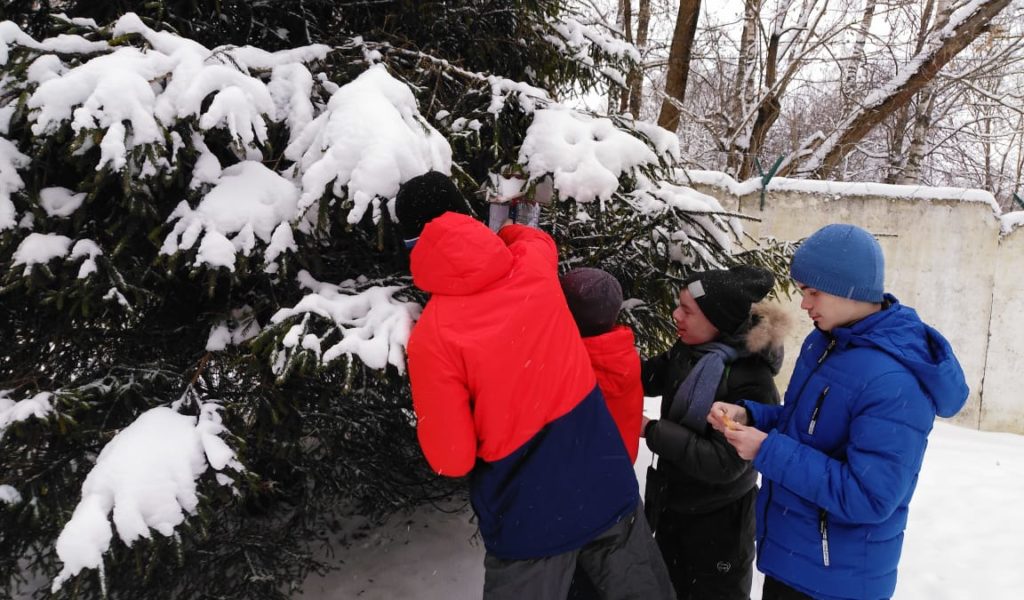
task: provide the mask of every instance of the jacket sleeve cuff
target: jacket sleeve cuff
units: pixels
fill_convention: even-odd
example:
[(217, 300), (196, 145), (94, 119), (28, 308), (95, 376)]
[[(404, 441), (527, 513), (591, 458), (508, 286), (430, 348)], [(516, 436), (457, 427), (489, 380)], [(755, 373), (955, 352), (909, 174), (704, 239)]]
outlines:
[(651, 419), (646, 425), (643, 432), (646, 443), (649, 449), (653, 452), (655, 451), (652, 445), (653, 441), (652, 438), (654, 434), (656, 426), (660, 421), (656, 419)]

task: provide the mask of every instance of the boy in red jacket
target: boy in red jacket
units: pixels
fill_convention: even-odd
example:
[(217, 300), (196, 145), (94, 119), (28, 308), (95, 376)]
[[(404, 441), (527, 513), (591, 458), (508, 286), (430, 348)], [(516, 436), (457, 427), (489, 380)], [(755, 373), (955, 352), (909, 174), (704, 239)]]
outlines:
[(610, 412), (620, 432), (631, 462), (635, 463), (638, 451), (643, 404), (640, 357), (636, 350), (634, 334), (630, 327), (616, 323), (623, 301), (621, 286), (614, 276), (602, 270), (593, 268), (577, 268), (561, 276), (560, 282), (570, 310), (576, 322)]
[(447, 176), (434, 171), (411, 179), (399, 190), (395, 206), (404, 241), (409, 249), (413, 283), (431, 295), (409, 338), (407, 352), (418, 439), (427, 460), (437, 473), (453, 477), (470, 476), (470, 496), (485, 548), (484, 600), (565, 599), (577, 563), (582, 566), (603, 600), (660, 600), (674, 598), (668, 574), (644, 517), (635, 475), (559, 285), (557, 248), (551, 237), (536, 228), (515, 224), (504, 226), (497, 235), (476, 219), (452, 211), (466, 204)]

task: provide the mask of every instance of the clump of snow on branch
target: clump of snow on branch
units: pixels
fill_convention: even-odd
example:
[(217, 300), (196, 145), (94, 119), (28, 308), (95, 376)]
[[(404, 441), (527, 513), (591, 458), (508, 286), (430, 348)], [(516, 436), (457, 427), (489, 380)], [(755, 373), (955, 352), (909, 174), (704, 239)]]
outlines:
[(64, 566), (53, 582), (52, 591), (56, 592), (70, 578), (85, 568), (102, 569), (102, 555), (108, 551), (113, 534), (108, 516), (112, 511), (114, 525), (121, 540), (129, 546), (140, 538), (151, 538), (151, 529), (165, 536), (172, 536), (176, 527), (183, 523), (187, 515), (195, 514), (199, 503), (196, 482), (209, 466), (218, 471), (228, 468), (243, 470), (233, 452), (220, 437), (226, 431), (221, 422), (216, 403), (201, 404), (200, 417), (187, 416), (165, 406), (148, 410), (115, 436), (101, 451), (94, 466), (83, 483), (81, 500), (57, 539), (56, 551)]
[(237, 252), (249, 257), (255, 247), (257, 238), (268, 246), (265, 255), (266, 262), (271, 263), (283, 250), (295, 247), (289, 222), (297, 216), (298, 190), (292, 182), (258, 162), (242, 161), (223, 170), (213, 188), (194, 210), (183, 200), (168, 218), (168, 222), (176, 222), (172, 231), (165, 239), (160, 251), (164, 255), (192, 248), (201, 234), (205, 233), (198, 249), (195, 265), (206, 264), (213, 267), (224, 267), (233, 271)]
[[(549, 173), (553, 176), (554, 186), (561, 198), (572, 198), (579, 202), (604, 201), (610, 199), (618, 187), (620, 175), (644, 165), (658, 165), (659, 157), (651, 147), (636, 137), (621, 130), (609, 119), (593, 117), (563, 107), (556, 106), (536, 111), (520, 151), (519, 162), (524, 165), (533, 179)], [(678, 139), (674, 145), (664, 143), (665, 138), (659, 137), (664, 153), (671, 156), (673, 151), (677, 153)], [(666, 136), (676, 136), (666, 131)]]
[(15, 227), (17, 223), (15, 206), (11, 200), (12, 194), (22, 190), (25, 184), (18, 173), (19, 169), (27, 167), (30, 162), (29, 157), (19, 152), (16, 146), (5, 138), (0, 137), (0, 231)]
[[(581, 63), (589, 67), (597, 67), (591, 55), (597, 49), (612, 57), (638, 62), (642, 59), (637, 48), (623, 39), (602, 33), (597, 27), (583, 23), (574, 17), (563, 14), (550, 26), (558, 35), (544, 35), (545, 39)], [(626, 83), (623, 72), (607, 68), (602, 68), (601, 73), (624, 87)]]
[[(405, 286), (373, 286), (360, 290), (366, 283), (365, 277), (335, 285), (316, 281), (307, 271), (301, 271), (296, 278), (302, 287), (312, 292), (303, 297), (294, 307), (278, 311), (271, 319), (272, 324), (303, 314), (308, 316), (300, 323), (293, 325), (283, 339), (275, 371), (280, 372), (289, 353), (299, 348), (314, 350), (324, 366), (344, 355), (355, 355), (367, 366), (374, 369), (383, 369), (390, 364), (403, 374), (405, 369), (405, 349), (411, 329), (421, 310), (419, 304), (398, 300), (393, 296)], [(309, 313), (329, 319), (336, 327), (322, 337), (307, 333)], [(336, 332), (342, 338), (320, 354), (321, 342), (329, 339)]]
[[(104, 130), (97, 169), (123, 170), (130, 161), (133, 148), (149, 145), (166, 150), (167, 130), (180, 120), (195, 118), (200, 130), (225, 129), (247, 158), (260, 159), (259, 145), (266, 140), (268, 122), (285, 121), (294, 126), (309, 122), (313, 107), (308, 95), (313, 77), (303, 63), (323, 59), (331, 49), (320, 44), (273, 53), (249, 47), (210, 49), (174, 34), (151, 30), (132, 12), (121, 17), (112, 29), (113, 36), (140, 35), (151, 48), (114, 47), (104, 42), (91, 42), (76, 36), (63, 36), (77, 41), (58, 43), (62, 36), (39, 43), (8, 22), (0, 32), (0, 46), (6, 53), (7, 44), (18, 44), (40, 52), (62, 52), (79, 61), (65, 64), (57, 54), (44, 54), (33, 65), (33, 78), (41, 83), (28, 99), (35, 136), (49, 134), (68, 123), (74, 132)], [(168, 161), (138, 165), (138, 171), (146, 175), (168, 167)]]
[(60, 187), (48, 187), (40, 190), (39, 195), (40, 204), (49, 216), (53, 217), (64, 218), (68, 217), (72, 214), (80, 207), (86, 196), (86, 193), (76, 193), (66, 188)]
[(33, 265), (38, 264), (44, 264), (55, 258), (67, 256), (71, 245), (71, 239), (66, 236), (54, 234), (31, 233), (20, 243), (14, 254), (12, 265), (26, 265), (26, 272), (30, 272)]
[(375, 222), (379, 217), (382, 199), (394, 198), (402, 182), (430, 170), (450, 173), (452, 152), (446, 140), (419, 114), (415, 98), (408, 86), (393, 78), (383, 65), (374, 65), (333, 94), (325, 112), (310, 122), (285, 151), (286, 157), (296, 162), (303, 190), (299, 203), (300, 210), (308, 208), (321, 198), (330, 185), (333, 196), (348, 199), (352, 204), (348, 217), (348, 223), (357, 223), (372, 204)]
[(20, 493), (12, 486), (4, 484), (5, 485), (0, 485), (0, 503), (6, 503), (4, 504), (12, 505), (20, 503), (22, 499)]
[(246, 305), (231, 312), (230, 319), (217, 324), (211, 329), (206, 346), (206, 351), (223, 351), (230, 345), (238, 345), (257, 336), (262, 331), (250, 306)]
[(32, 417), (39, 419), (45, 419), (52, 411), (52, 406), (50, 400), (53, 395), (49, 392), (40, 392), (31, 397), (16, 401), (9, 397), (10, 390), (0, 390), (0, 438), (4, 435), (7, 428), (14, 423), (22, 421)]
[(688, 187), (674, 184), (665, 181), (653, 183), (641, 177), (639, 189), (627, 197), (627, 201), (640, 213), (658, 213), (672, 210), (689, 214), (689, 219), (682, 221), (679, 230), (669, 231), (662, 227), (661, 235), (665, 235), (671, 242), (670, 255), (673, 259), (684, 264), (691, 264), (696, 253), (707, 265), (720, 266), (719, 261), (707, 247), (708, 237), (728, 254), (733, 251), (733, 241), (742, 235), (742, 226), (738, 218), (727, 216), (725, 210), (717, 199)]
[(95, 261), (96, 257), (103, 254), (102, 250), (94, 241), (87, 239), (83, 239), (76, 242), (69, 255), (69, 260), (76, 260), (83, 257), (85, 258), (80, 267), (77, 278), (82, 280), (98, 270)]

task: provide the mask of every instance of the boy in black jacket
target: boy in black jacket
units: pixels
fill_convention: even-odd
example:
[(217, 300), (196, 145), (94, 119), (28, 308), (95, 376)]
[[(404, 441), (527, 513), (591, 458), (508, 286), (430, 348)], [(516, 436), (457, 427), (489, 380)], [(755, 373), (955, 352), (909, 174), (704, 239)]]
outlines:
[(650, 450), (659, 456), (656, 478), (649, 478), (645, 500), (658, 543), (680, 600), (747, 600), (751, 589), (754, 552), (754, 503), (756, 495), (756, 475), (749, 462), (740, 458), (725, 438), (705, 423), (713, 401), (736, 403), (743, 399), (777, 405), (780, 398), (773, 378), (781, 366), (783, 341), (789, 321), (780, 306), (761, 302), (775, 284), (769, 271), (754, 266), (740, 266), (725, 270), (712, 270), (692, 275), (684, 283), (679, 296), (680, 305), (673, 313), (679, 339), (670, 350), (643, 363), (642, 374), (645, 396), (662, 396), (661, 420), (645, 420), (643, 432)]

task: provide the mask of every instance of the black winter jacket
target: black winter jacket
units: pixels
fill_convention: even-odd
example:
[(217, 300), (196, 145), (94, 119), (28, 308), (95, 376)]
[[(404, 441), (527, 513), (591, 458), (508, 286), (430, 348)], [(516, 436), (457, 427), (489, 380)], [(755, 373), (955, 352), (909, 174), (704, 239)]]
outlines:
[[(742, 460), (722, 434), (707, 426), (699, 432), (664, 418), (650, 424), (645, 431), (647, 447), (659, 456), (658, 470), (663, 472), (668, 484), (668, 496), (664, 506), (670, 510), (684, 514), (697, 514), (713, 511), (743, 496), (756, 484), (756, 474), (749, 461)], [(782, 345), (790, 320), (778, 305), (762, 303), (754, 306), (754, 325), (736, 341), (745, 345), (749, 353), (729, 365), (716, 394), (715, 400), (732, 403), (747, 400), (768, 404), (779, 404), (779, 394), (773, 378), (781, 365)], [(642, 377), (645, 396), (662, 396), (661, 415), (667, 416), (676, 390), (702, 355), (680, 341), (666, 352), (643, 362)]]

